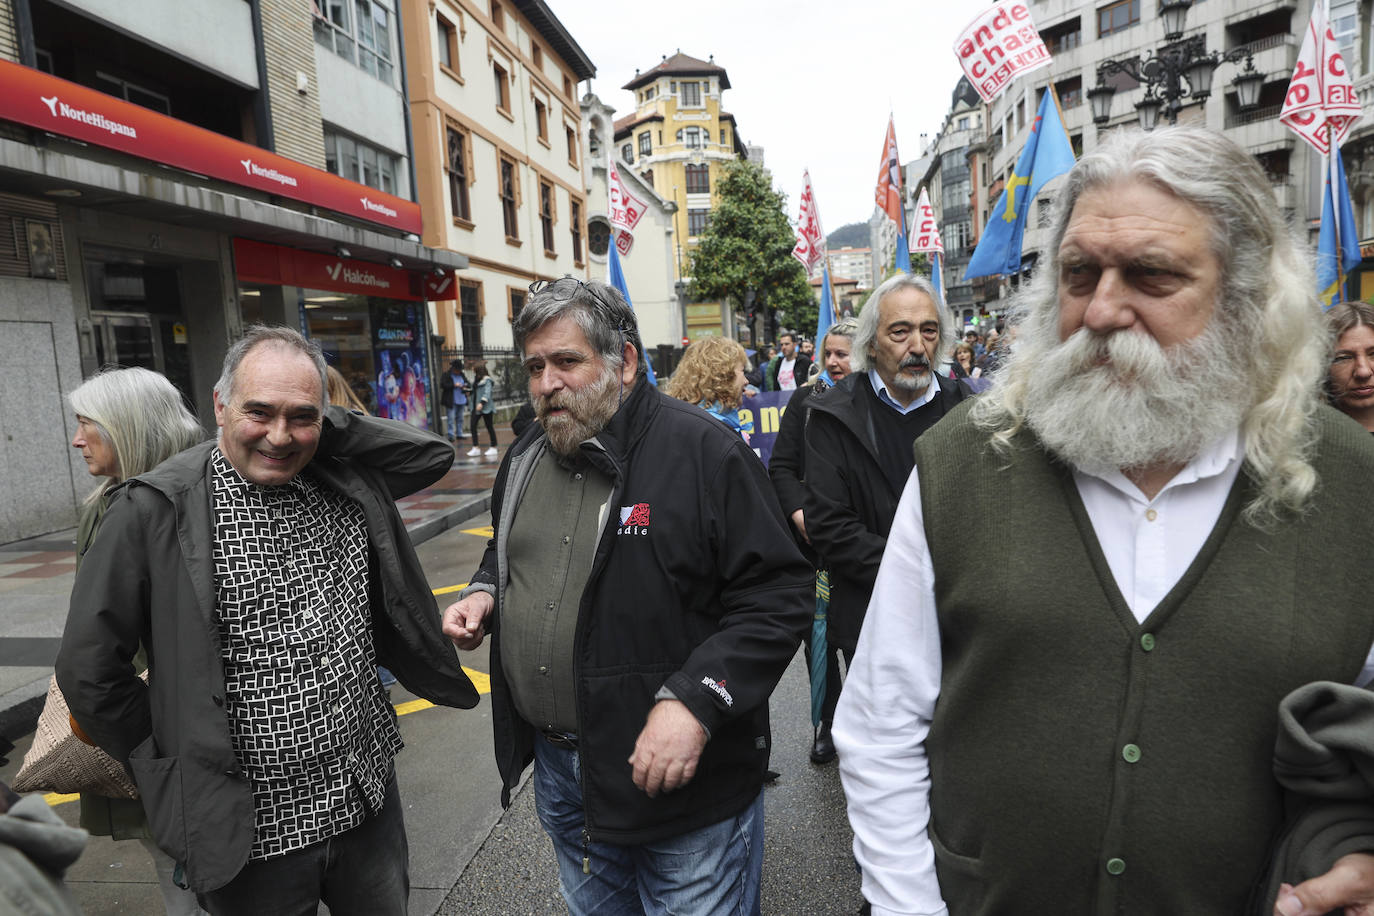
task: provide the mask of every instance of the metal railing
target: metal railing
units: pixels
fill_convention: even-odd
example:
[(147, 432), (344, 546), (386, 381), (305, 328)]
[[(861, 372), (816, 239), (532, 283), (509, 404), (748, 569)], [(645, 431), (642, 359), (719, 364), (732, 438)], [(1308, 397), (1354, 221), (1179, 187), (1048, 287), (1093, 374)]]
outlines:
[(475, 365), (482, 361), (493, 381), (493, 397), (497, 409), (522, 404), (527, 396), (529, 378), (514, 348), (483, 347), (477, 352), (465, 351), (460, 348), (442, 348), (439, 352), (439, 362), (436, 368), (436, 375), (441, 376), (447, 371), (451, 362), (456, 359), (462, 360), (465, 374), (471, 383), (473, 379)]
[(1281, 113), (1282, 105), (1272, 105), (1245, 112), (1239, 112), (1227, 115), (1225, 121), (1225, 128), (1232, 128), (1272, 119), (1277, 119)]

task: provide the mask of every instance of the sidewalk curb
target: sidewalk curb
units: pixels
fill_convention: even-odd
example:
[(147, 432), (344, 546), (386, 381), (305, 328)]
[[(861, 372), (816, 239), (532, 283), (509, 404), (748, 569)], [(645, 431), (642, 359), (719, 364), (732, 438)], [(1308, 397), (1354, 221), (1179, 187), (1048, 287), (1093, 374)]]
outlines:
[[(49, 676), (45, 676), (33, 684), (11, 692), (6, 699), (19, 695), (21, 698), (7, 707), (0, 708), (0, 737), (15, 741), (33, 732), (46, 699)], [(482, 495), (472, 498), (407, 527), (412, 545), (416, 546), (489, 510), (492, 496), (489, 491)], [(24, 693), (34, 693), (24, 698)]]

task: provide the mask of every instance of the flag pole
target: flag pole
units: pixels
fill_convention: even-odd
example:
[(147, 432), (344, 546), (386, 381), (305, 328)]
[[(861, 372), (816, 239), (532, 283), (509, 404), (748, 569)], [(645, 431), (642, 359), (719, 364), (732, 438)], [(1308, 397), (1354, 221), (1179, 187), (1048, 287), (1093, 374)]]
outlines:
[(1340, 154), (1336, 144), (1333, 126), (1328, 118), (1326, 125), (1328, 144), (1327, 167), (1333, 218), (1333, 235), (1335, 242), (1336, 269), (1338, 282), (1333, 301), (1342, 301), (1345, 297), (1346, 273), (1344, 269), (1344, 261), (1341, 237), (1341, 202), (1336, 159)]

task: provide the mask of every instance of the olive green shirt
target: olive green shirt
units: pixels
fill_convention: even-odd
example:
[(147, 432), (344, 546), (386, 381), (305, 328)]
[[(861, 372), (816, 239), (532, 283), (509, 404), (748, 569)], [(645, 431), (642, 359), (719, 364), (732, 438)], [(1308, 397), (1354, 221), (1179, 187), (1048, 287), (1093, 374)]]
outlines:
[(579, 457), (565, 460), (547, 448), (538, 460), (508, 534), (510, 575), (501, 610), (501, 661), (516, 707), (522, 716), (539, 730), (576, 734), (578, 729), (573, 662), (579, 604), (590, 573), (599, 535), (606, 519), (613, 482)]

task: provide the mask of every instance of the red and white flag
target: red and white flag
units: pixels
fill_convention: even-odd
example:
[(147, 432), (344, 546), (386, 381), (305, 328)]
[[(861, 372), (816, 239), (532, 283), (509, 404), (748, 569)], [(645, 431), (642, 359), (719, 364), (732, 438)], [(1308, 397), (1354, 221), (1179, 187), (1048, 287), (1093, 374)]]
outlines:
[(809, 275), (824, 258), (826, 253), (824, 236), (808, 170), (804, 174), (800, 213), (797, 229), (798, 240), (791, 254), (802, 263)]
[(1016, 76), (1050, 65), (1051, 57), (1032, 20), (1028, 0), (1003, 0), (978, 15), (962, 32), (954, 45), (954, 51), (969, 80), (985, 103), (990, 102), (1011, 83)]
[(903, 212), (901, 196), (901, 169), (898, 154), (893, 120), (890, 114), (875, 194), (875, 203), (895, 222), (901, 225), (903, 221)]
[(615, 160), (612, 158), (609, 169), (608, 184), (608, 205), (610, 224), (615, 237), (615, 244), (621, 255), (628, 255), (633, 242), (633, 230), (642, 217), (646, 209), (646, 203), (629, 193), (622, 182)]
[(1279, 119), (1323, 155), (1327, 153), (1332, 139), (1338, 148), (1362, 114), (1354, 87), (1326, 18), (1325, 0), (1316, 0)]
[(910, 245), (909, 249), (912, 253), (919, 252), (943, 253), (943, 246), (936, 218), (929, 197), (927, 189), (923, 187), (919, 196), (910, 233)]

